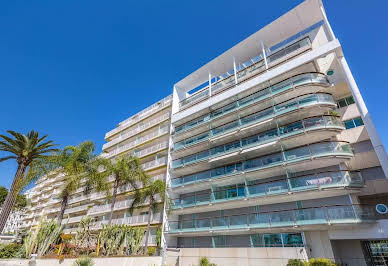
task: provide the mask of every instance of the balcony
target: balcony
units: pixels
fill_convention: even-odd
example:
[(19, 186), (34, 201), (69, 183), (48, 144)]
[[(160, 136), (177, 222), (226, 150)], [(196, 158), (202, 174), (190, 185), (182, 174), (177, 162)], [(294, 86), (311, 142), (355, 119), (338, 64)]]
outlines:
[[(222, 209), (226, 206), (236, 208), (240, 205), (245, 207), (249, 205), (266, 204), (304, 200), (311, 198), (320, 198), (324, 196), (336, 196), (344, 193), (348, 194), (351, 189), (357, 190), (363, 187), (364, 182), (360, 172), (339, 171), (335, 171), (285, 178), (278, 180), (267, 182), (260, 180), (253, 180), (240, 184), (230, 185), (225, 189), (221, 189), (213, 188), (211, 192), (198, 192), (188, 196), (182, 194), (180, 198), (172, 200), (173, 204), (172, 209), (179, 210), (187, 208), (200, 207), (201, 212), (209, 211), (215, 209)], [(346, 188), (346, 190), (340, 190), (340, 188)], [(310, 192), (308, 193), (298, 193), (300, 192)], [(185, 213), (180, 210), (180, 214)]]
[(162, 157), (157, 159), (156, 159), (152, 161), (145, 163), (141, 165), (143, 169), (143, 170), (147, 171), (154, 170), (154, 169), (158, 168), (167, 164), (167, 157)]
[(120, 123), (118, 127), (106, 133), (105, 139), (109, 138), (114, 135), (128, 127), (142, 120), (159, 111), (171, 105), (172, 101), (172, 95), (170, 95), (158, 102), (150, 106), (133, 116), (128, 119), (127, 119)]
[[(172, 161), (172, 168), (175, 169), (202, 162), (207, 165), (210, 165), (208, 163), (222, 160), (222, 156), (226, 157), (226, 159), (230, 161), (232, 156), (239, 158), (243, 154), (246, 156), (249, 151), (253, 152), (257, 155), (264, 152), (268, 152), (276, 150), (275, 144), (277, 144), (280, 151), (280, 143), (287, 138), (298, 136), (303, 134), (303, 141), (295, 142), (295, 139), (289, 141), (288, 147), (292, 146), (292, 143), (299, 146), (310, 139), (306, 134), (314, 131), (327, 130), (328, 134), (321, 133), (321, 138), (326, 139), (335, 134), (345, 129), (345, 127), (339, 117), (331, 116), (317, 116), (299, 121), (267, 131), (246, 138), (222, 145), (185, 157), (178, 159)], [(314, 140), (318, 139), (315, 135)], [(264, 145), (268, 143), (272, 145)]]
[(169, 226), (168, 233), (172, 234), (191, 233), (200, 232), (205, 233), (212, 233), (218, 231), (243, 231), (259, 229), (264, 229), (283, 228), (288, 227), (292, 228), (304, 226), (311, 226), (357, 224), (365, 222), (374, 222), (376, 218), (374, 210), (372, 206), (360, 205), (336, 205), (334, 206), (326, 206), (310, 208), (306, 208), (287, 210), (282, 210), (270, 212), (250, 213), (239, 215), (198, 219), (175, 221), (169, 221)]
[[(195, 93), (184, 99), (179, 103), (180, 111), (196, 104), (216, 94), (231, 88), (264, 72), (266, 69), (265, 63), (262, 54), (260, 56), (253, 58), (242, 64), (237, 70), (236, 75), (234, 75), (233, 70), (220, 76), (221, 79)], [(271, 68), (277, 65), (285, 62), (289, 59), (301, 54), (311, 49), (311, 40), (307, 37), (288, 45), (287, 46), (267, 55), (268, 68)]]
[(138, 158), (142, 158), (148, 156), (152, 154), (154, 154), (162, 150), (164, 150), (168, 148), (168, 141), (160, 143), (157, 144), (142, 150), (134, 152), (134, 155)]
[(121, 147), (118, 147), (105, 155), (104, 156), (104, 157), (109, 158), (134, 148), (138, 146), (146, 143), (152, 140), (167, 134), (169, 133), (169, 128), (168, 126), (164, 126), (158, 130), (144, 136), (140, 137), (134, 141), (128, 143)]
[(169, 119), (170, 117), (170, 113), (165, 114), (137, 127), (124, 134), (122, 134), (116, 138), (103, 145), (103, 150), (104, 150), (113, 146), (131, 137), (155, 126)]
[[(225, 178), (230, 180), (235, 179), (252, 178), (260, 176), (258, 171), (262, 171), (262, 176), (273, 176), (284, 172), (274, 168), (283, 168), (286, 166), (291, 169), (290, 165), (294, 165), (295, 170), (299, 168), (301, 163), (306, 162), (314, 169), (314, 168), (324, 167), (322, 162), (319, 162), (320, 165), (313, 164), (314, 160), (329, 157), (338, 157), (340, 160), (353, 158), (353, 154), (350, 144), (343, 142), (321, 142), (319, 143), (311, 144), (297, 148), (276, 153), (236, 163), (212, 169), (207, 171), (196, 173), (190, 175), (177, 178), (171, 180), (171, 186), (178, 193), (177, 188), (187, 186), (190, 184), (198, 184), (197, 188), (209, 186), (208, 185), (207, 181), (214, 181), (220, 184), (220, 180)], [(331, 161), (329, 165), (336, 164)], [(308, 170), (307, 165), (305, 169)]]
[[(111, 224), (126, 225), (130, 225), (134, 226), (139, 225), (143, 225), (148, 223), (148, 215), (139, 215), (137, 216), (133, 216), (129, 217), (112, 219), (112, 220)], [(161, 213), (157, 213), (151, 216), (151, 224), (160, 223), (161, 223)], [(102, 226), (108, 224), (109, 220), (100, 220), (102, 221), (98, 221), (93, 225), (93, 229), (102, 229)]]
[(68, 218), (64, 218), (61, 223), (64, 224), (79, 223), (82, 219), (84, 216), (82, 215), (80, 216), (79, 216)]
[(233, 102), (206, 115), (188, 122), (175, 128), (175, 133), (178, 134), (194, 129), (231, 113), (248, 107), (263, 101), (272, 99), (282, 94), (287, 93), (287, 95), (296, 89), (298, 91), (300, 90), (302, 95), (309, 92), (302, 89), (304, 85), (326, 86), (330, 85), (325, 75), (320, 73), (304, 73), (285, 80), (281, 82), (265, 88), (248, 96), (242, 98), (237, 101)]
[(83, 205), (79, 206), (70, 208), (66, 208), (64, 214), (75, 213), (75, 212), (86, 211), (89, 207), (89, 205)]
[[(179, 151), (180, 149), (187, 148), (199, 143), (206, 141), (216, 141), (222, 138), (227, 138), (239, 133), (245, 134), (253, 130), (258, 131), (267, 122), (272, 122), (276, 117), (279, 121), (279, 117), (284, 116), (284, 121), (290, 121), (293, 119), (289, 115), (290, 113), (310, 107), (318, 106), (320, 115), (325, 110), (324, 106), (328, 106), (333, 109), (336, 105), (336, 104), (332, 96), (328, 94), (312, 94), (308, 95), (305, 95), (274, 106), (270, 108), (240, 118), (236, 120), (195, 136), (175, 143), (174, 146), (174, 151)], [(304, 111), (306, 115), (310, 114), (305, 110)]]

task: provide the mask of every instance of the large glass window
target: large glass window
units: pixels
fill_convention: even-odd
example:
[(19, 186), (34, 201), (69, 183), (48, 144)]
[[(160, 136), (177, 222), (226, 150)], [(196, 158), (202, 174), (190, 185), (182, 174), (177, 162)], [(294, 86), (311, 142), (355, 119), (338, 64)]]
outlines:
[(363, 120), (362, 121), (361, 117), (357, 117), (357, 118), (352, 119), (344, 121), (344, 122), (346, 129), (349, 129), (364, 125)]
[(339, 100), (338, 100), (337, 104), (339, 108), (347, 106), (351, 104), (355, 103), (355, 102), (352, 96), (348, 96), (350, 97), (343, 98)]

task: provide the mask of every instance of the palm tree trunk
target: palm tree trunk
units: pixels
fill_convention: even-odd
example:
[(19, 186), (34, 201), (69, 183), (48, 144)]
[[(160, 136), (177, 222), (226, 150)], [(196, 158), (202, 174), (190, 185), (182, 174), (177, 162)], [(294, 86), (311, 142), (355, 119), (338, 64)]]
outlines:
[(152, 207), (151, 209), (152, 204), (150, 200), (150, 205), (149, 209), (148, 220), (147, 228), (145, 236), (145, 243), (143, 252), (145, 256), (146, 252), (147, 254), (148, 245), (148, 241), (150, 230), (150, 226), (152, 214)]
[(117, 193), (118, 187), (118, 179), (116, 179), (114, 185), (112, 199), (110, 215), (108, 223), (108, 225), (110, 225), (112, 220), (113, 215), (114, 207), (116, 200)]
[(9, 192), (3, 204), (0, 216), (0, 234), (1, 234), (5, 226), (7, 220), (13, 208), (18, 192), (20, 183), (22, 180), (24, 176), (25, 171), (27, 167), (28, 166), (23, 163), (19, 164), (18, 163), (18, 168), (14, 178)]
[(67, 206), (69, 196), (68, 195), (64, 195), (61, 203), (61, 209), (59, 214), (58, 215), (58, 225), (61, 225), (61, 223), (63, 219), (65, 210)]

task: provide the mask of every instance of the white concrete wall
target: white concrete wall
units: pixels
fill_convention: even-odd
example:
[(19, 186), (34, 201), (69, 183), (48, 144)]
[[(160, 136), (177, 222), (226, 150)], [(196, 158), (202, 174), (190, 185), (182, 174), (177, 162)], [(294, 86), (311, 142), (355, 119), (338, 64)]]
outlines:
[[(211, 263), (221, 266), (245, 266), (262, 265), (275, 266), (286, 265), (289, 259), (298, 258), (303, 260), (307, 260), (307, 254), (305, 248), (301, 247), (296, 248), (290, 247), (285, 248), (183, 248), (178, 252), (169, 251), (168, 254), (167, 265), (177, 265), (181, 266), (198, 265), (199, 261), (201, 257), (207, 257)], [(179, 254), (179, 260), (177, 257)]]
[(309, 257), (314, 258), (334, 258), (334, 255), (332, 246), (330, 240), (329, 235), (327, 231), (311, 231), (309, 232), (305, 232), (305, 236), (307, 248), (308, 249)]
[[(101, 258), (93, 259), (94, 263), (94, 266), (117, 266), (121, 265), (130, 266), (157, 266), (161, 265), (162, 261), (162, 257), (125, 257), (121, 258)], [(36, 259), (36, 266), (70, 266), (74, 263), (75, 259), (66, 259), (60, 264), (58, 259)], [(17, 260), (11, 259), (13, 260), (0, 260), (0, 266), (25, 265), (29, 265), (29, 260)]]

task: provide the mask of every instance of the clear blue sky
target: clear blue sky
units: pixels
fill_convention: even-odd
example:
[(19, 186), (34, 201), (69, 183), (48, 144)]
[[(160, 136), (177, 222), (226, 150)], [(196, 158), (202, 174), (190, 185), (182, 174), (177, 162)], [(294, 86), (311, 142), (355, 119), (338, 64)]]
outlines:
[[(0, 2), (0, 133), (10, 129), (23, 132), (33, 129), (45, 134), (63, 146), (76, 144), (84, 140), (93, 140), (99, 153), (104, 142), (104, 134), (115, 127), (119, 122), (172, 92), (172, 85), (179, 80), (300, 3), (300, 0), (257, 1), (207, 0), (124, 1), (78, 0), (56, 1), (49, 0), (25, 1), (14, 0)], [(388, 114), (386, 110), (388, 94), (385, 78), (388, 74), (388, 34), (385, 28), (388, 5), (387, 1), (325, 0), (324, 4), (335, 33), (342, 43), (347, 59), (384, 143), (388, 145), (388, 123), (384, 123)], [(0, 184), (9, 187), (16, 168), (15, 162), (0, 163)]]

